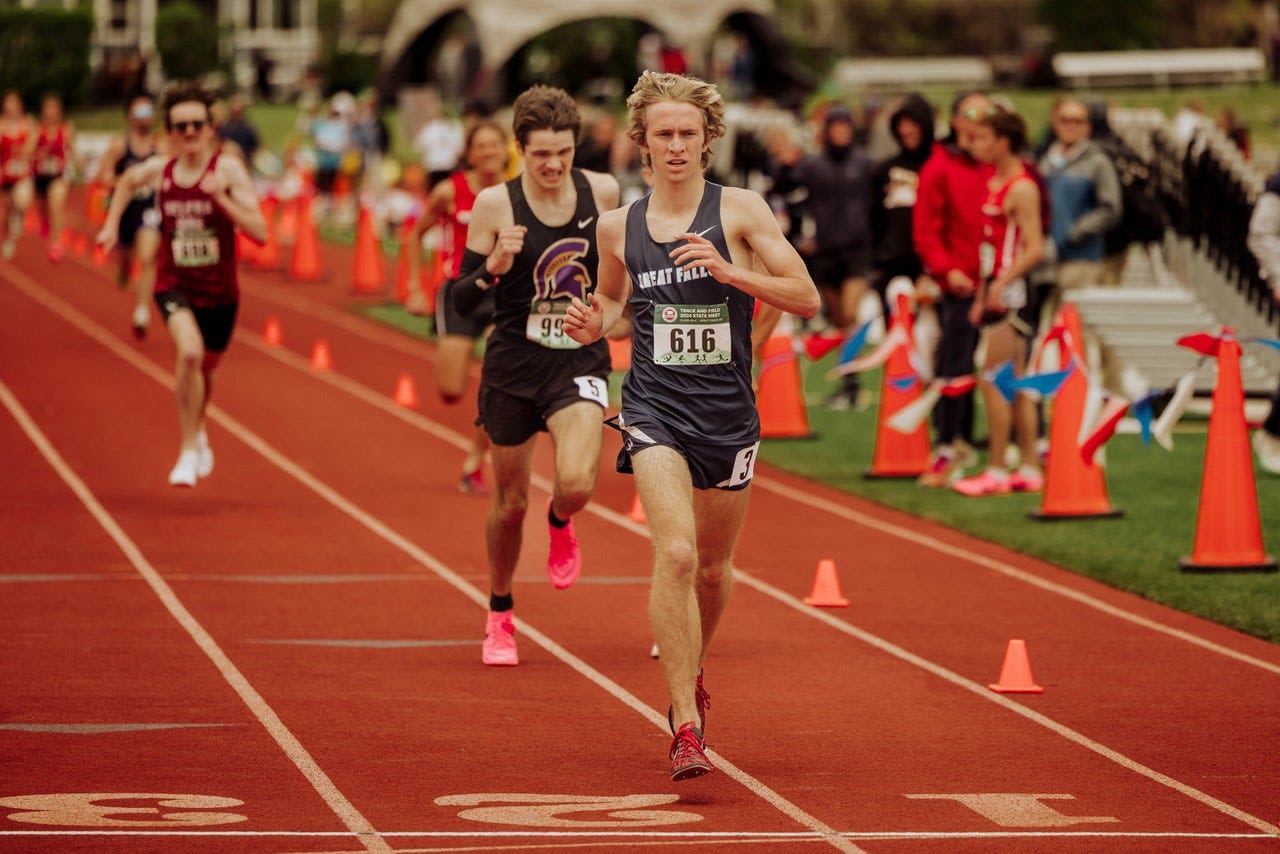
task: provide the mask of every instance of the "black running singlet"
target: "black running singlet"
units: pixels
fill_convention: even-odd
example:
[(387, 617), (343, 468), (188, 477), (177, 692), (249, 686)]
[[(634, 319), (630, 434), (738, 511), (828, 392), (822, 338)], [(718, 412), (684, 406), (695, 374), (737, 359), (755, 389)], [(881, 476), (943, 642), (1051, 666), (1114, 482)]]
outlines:
[[(652, 238), (645, 219), (650, 195), (632, 204), (627, 214), (624, 259), (632, 284), (629, 301), (633, 316), (632, 366), (622, 385), (624, 422), (629, 411), (647, 414), (689, 438), (712, 443), (741, 446), (750, 445), (759, 439), (759, 419), (751, 384), (752, 360), (750, 337), (754, 299), (735, 287), (720, 283), (702, 269), (679, 269), (673, 265), (669, 254), (684, 242), (659, 243)], [(722, 186), (708, 182), (689, 231), (706, 237), (726, 260), (731, 260), (721, 219)]]

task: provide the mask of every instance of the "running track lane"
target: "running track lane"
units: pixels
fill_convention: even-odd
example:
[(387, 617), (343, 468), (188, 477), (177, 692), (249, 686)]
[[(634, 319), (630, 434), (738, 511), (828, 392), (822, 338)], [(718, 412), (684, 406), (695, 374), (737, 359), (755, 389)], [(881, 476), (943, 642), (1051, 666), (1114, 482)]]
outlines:
[[(1079, 745), (1063, 750), (1061, 732), (1048, 736), (1040, 725), (1025, 727), (987, 697), (974, 701), (976, 695), (956, 697), (943, 675), (926, 671), (860, 641), (848, 642), (850, 628), (839, 632), (817, 626), (812, 616), (778, 609), (776, 598), (752, 596), (741, 588), (726, 625), (709, 679), (717, 700), (711, 726), (713, 746), (733, 747), (729, 757), (745, 767), (765, 768), (790, 782), (773, 786), (808, 808), (821, 807), (828, 824), (841, 829), (904, 828), (907, 833), (935, 825), (934, 830), (981, 833), (991, 831), (993, 821), (968, 807), (958, 808), (956, 799), (904, 798), (900, 795), (998, 791), (1060, 793), (1072, 792), (1067, 780), (1082, 779), (1085, 786), (1075, 794), (1076, 803), (1045, 800), (1070, 815), (1089, 815), (1121, 818), (1120, 822), (1100, 824), (1103, 830), (1117, 832), (1110, 824), (1146, 832), (1167, 832), (1189, 826), (1179, 832), (1255, 832), (1233, 819), (1220, 825), (1228, 829), (1213, 831), (1204, 828), (1221, 820), (1221, 812), (1210, 808), (1208, 819), (1186, 802), (1186, 795), (1154, 782), (1148, 786), (1164, 791), (1146, 792), (1130, 767), (1118, 772), (1113, 761), (1104, 760), (1100, 769), (1096, 750), (1081, 750)], [(642, 585), (627, 584), (625, 580), (642, 574), (646, 561), (643, 539), (628, 543), (619, 535), (616, 514), (614, 519), (583, 518), (583, 538), (590, 552), (591, 543), (609, 544), (621, 538), (622, 557), (609, 556), (609, 575), (620, 569), (616, 585), (587, 585), (552, 598), (588, 598), (586, 613), (607, 612), (612, 632), (602, 632), (582, 619), (584, 613), (576, 608), (544, 607), (541, 602), (551, 593), (535, 583), (518, 589), (522, 604), (520, 612), (590, 662), (594, 660), (622, 683), (639, 680), (638, 695), (662, 696), (651, 663), (634, 661), (633, 649), (647, 646), (647, 633), (643, 626)], [(841, 538), (844, 551), (829, 550), (848, 576), (848, 567), (858, 567), (859, 586), (885, 599), (882, 607), (868, 602), (846, 613), (837, 622), (847, 625), (846, 619), (856, 617), (859, 630), (867, 630), (869, 618), (886, 620), (883, 637), (892, 637), (893, 622), (898, 622), (897, 639), (915, 649), (937, 643), (942, 660), (949, 649), (975, 646), (974, 634), (966, 620), (957, 630), (950, 629), (955, 613), (938, 613), (919, 601), (920, 575), (902, 600), (912, 603), (909, 615), (891, 595), (893, 578), (903, 581), (902, 565), (912, 566), (911, 573), (920, 573), (939, 561), (936, 549), (919, 550), (915, 562), (901, 540), (859, 533), (851, 550), (847, 531)], [(988, 595), (975, 594), (973, 621), (980, 623), (985, 602), (987, 612), (1027, 613), (1036, 618), (1036, 626), (1053, 616), (1062, 616), (1061, 596), (1047, 596), (1044, 590), (1031, 587), (1032, 599), (1042, 600), (1038, 610), (1025, 604), (1027, 583), (1013, 578), (981, 568), (975, 578), (973, 566), (962, 561), (938, 567), (937, 596), (955, 601), (956, 587), (972, 588), (976, 580)], [(786, 519), (768, 505), (779, 498), (773, 486), (756, 491), (751, 518), (752, 529), (739, 560), (753, 577), (768, 582), (771, 568), (780, 569), (779, 588), (803, 593), (813, 568), (809, 559), (798, 568), (794, 536), (779, 545), (771, 545), (767, 536), (759, 545), (753, 541), (771, 529), (784, 530)], [(299, 457), (323, 459), (335, 484), (345, 479), (351, 492), (361, 490), (349, 474), (353, 460), (324, 460), (326, 445), (332, 457), (333, 434), (327, 439), (312, 426), (311, 437), (298, 435), (297, 424), (279, 426), (280, 444), (295, 442)], [(325, 407), (334, 396), (335, 386), (300, 375), (295, 366), (278, 378), (267, 365), (253, 365), (253, 373), (263, 372), (263, 382), (281, 396), (280, 390), (294, 385), (315, 386), (317, 411), (328, 415)], [(444, 517), (445, 524), (433, 533), (424, 529), (421, 540), (433, 549), (454, 538), (462, 519), (453, 509), (466, 510), (467, 501), (452, 497), (445, 502), (451, 512), (430, 514), (433, 521)], [(1044, 643), (1030, 634), (1037, 671), (1051, 692), (1026, 704), (1039, 704), (1058, 694), (1068, 680), (1046, 681)], [(398, 486), (379, 504), (376, 494), (365, 499), (383, 515), (394, 518), (405, 497)], [(993, 658), (977, 662), (967, 678), (983, 682), (992, 679), (999, 660), (999, 648)], [(171, 429), (161, 417), (165, 438), (159, 441), (157, 469), (162, 477), (170, 459)], [(1250, 786), (1240, 761), (1223, 760), (1233, 770), (1245, 797), (1250, 790), (1266, 790), (1265, 784)], [(890, 540), (880, 547), (894, 555), (890, 566), (880, 570), (871, 556), (876, 540)], [(245, 376), (228, 377), (219, 394), (233, 395), (237, 386), (251, 382), (245, 356)], [(1114, 713), (1125, 714), (1125, 699), (1109, 689), (1101, 691)], [(653, 743), (623, 766), (652, 766)], [(1096, 608), (1085, 607), (1085, 618), (1112, 629), (1113, 615), (1100, 620)], [(779, 672), (779, 659), (806, 662), (801, 672)], [(235, 451), (222, 437), (214, 436), (221, 450), (219, 466)], [(382, 453), (360, 449), (369, 465), (384, 464)], [(522, 568), (522, 575), (531, 580), (540, 574), (535, 559)], [(532, 527), (527, 553), (539, 553), (546, 543), (534, 545), (538, 528)], [(97, 291), (73, 291), (86, 308)], [(103, 300), (112, 306), (105, 319), (114, 320), (120, 314), (118, 300)], [(482, 678), (483, 668), (470, 668), (464, 674), (466, 681)], [(1252, 712), (1273, 721), (1265, 706), (1252, 704)], [(277, 417), (279, 408), (296, 409), (305, 405), (292, 403), (268, 410), (270, 417)], [(796, 726), (797, 702), (804, 708), (805, 726)], [(387, 418), (383, 411), (381, 439), (387, 431), (387, 420), (407, 423), (405, 418)], [(246, 385), (244, 406), (251, 407), (257, 399)], [(1224, 632), (1225, 639), (1238, 648), (1244, 638)], [(364, 427), (364, 415), (349, 414), (350, 424)], [(1057, 572), (1057, 583), (1075, 584), (1074, 577)], [(1081, 639), (1078, 624), (1066, 641), (1073, 645)], [(362, 354), (360, 365), (377, 362), (377, 354)], [(1152, 632), (1145, 631), (1139, 642), (1150, 649)], [(1143, 804), (1136, 809), (1132, 804), (1136, 784)], [(522, 648), (527, 664), (534, 652), (526, 641)], [(236, 412), (240, 402), (219, 398), (228, 408)], [(216, 487), (217, 475), (194, 494)], [(1263, 780), (1271, 772), (1254, 764), (1253, 768)], [(781, 510), (795, 512), (795, 500), (787, 500)], [(1100, 589), (1088, 593), (1106, 598), (1115, 594)], [(215, 611), (230, 608), (219, 600), (210, 606)], [(958, 778), (990, 785), (963, 786)], [(1162, 620), (1172, 615), (1156, 608), (1152, 611)], [(1166, 808), (1160, 802), (1173, 792), (1173, 802)], [(1036, 850), (1045, 850), (1046, 838), (1037, 840)], [(620, 638), (636, 639), (621, 650)], [(168, 402), (164, 392), (159, 392), (162, 410)], [(1136, 604), (1127, 597), (1116, 597), (1127, 606)], [(1159, 660), (1159, 656), (1145, 655), (1146, 664)], [(522, 700), (528, 687), (522, 678), (520, 686)], [(418, 518), (410, 512), (408, 532)], [(1075, 710), (1077, 701), (1064, 705), (1067, 712)], [(1085, 626), (1090, 637), (1096, 636), (1096, 627)], [(1179, 847), (1202, 844), (1195, 841), (1182, 841)], [(715, 806), (724, 806), (716, 788)], [(1009, 582), (1010, 591), (1001, 590), (1001, 580)], [(1207, 628), (1198, 621), (1190, 621), (1197, 630)], [(761, 730), (771, 733), (769, 739), (760, 739)], [(424, 434), (418, 429), (416, 440), (421, 445)], [(1150, 719), (1150, 707), (1138, 710)], [(611, 748), (626, 739), (610, 739)], [(1248, 732), (1238, 741), (1249, 745)], [(620, 560), (631, 560), (630, 566), (617, 565)], [(471, 556), (477, 570), (483, 562)], [(932, 528), (931, 536), (947, 536)], [(1221, 671), (1221, 664), (1211, 659), (1212, 666)], [(474, 543), (465, 543), (466, 550), (474, 551)], [(750, 763), (738, 760), (738, 756), (751, 757)], [(1063, 655), (1069, 668), (1072, 655)], [(1143, 696), (1131, 698), (1141, 706)], [(474, 661), (474, 647), (466, 659)], [(1186, 756), (1170, 758), (1186, 763)], [(858, 505), (839, 499), (846, 507)], [(1063, 767), (1071, 767), (1064, 780)], [(1168, 639), (1184, 646), (1185, 640)], [(1014, 786), (1025, 781), (1030, 788)], [(136, 471), (127, 474), (136, 482)], [(384, 831), (389, 825), (375, 822)], [(520, 668), (521, 675), (534, 668)], [(1256, 846), (1258, 841), (1239, 843)], [(1051, 574), (1048, 568), (1033, 568)], [(1177, 655), (1187, 655), (1179, 646)], [(1183, 737), (1182, 752), (1188, 750)], [(420, 622), (422, 614), (411, 615)], [(1079, 845), (1074, 839), (1064, 844)], [(252, 349), (252, 335), (246, 341)]]

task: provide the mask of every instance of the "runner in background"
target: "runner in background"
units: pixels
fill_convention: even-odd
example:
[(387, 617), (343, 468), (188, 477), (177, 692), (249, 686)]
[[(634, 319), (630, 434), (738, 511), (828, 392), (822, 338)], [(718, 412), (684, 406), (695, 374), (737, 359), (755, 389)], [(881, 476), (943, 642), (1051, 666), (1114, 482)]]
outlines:
[(83, 175), (84, 169), (75, 150), (75, 127), (65, 119), (61, 97), (50, 93), (42, 99), (40, 122), (36, 134), (28, 140), (27, 156), (34, 173), (35, 201), (42, 218), (41, 229), (48, 242), (47, 255), (52, 262), (60, 261), (64, 254), (64, 237), (66, 202), (69, 189), (69, 168), (74, 168), (77, 175)]
[(230, 341), (239, 304), (235, 236), (238, 227), (258, 244), (266, 240), (266, 229), (255, 188), (242, 159), (220, 152), (212, 121), (213, 95), (198, 83), (177, 83), (164, 95), (163, 108), (171, 155), (156, 155), (120, 174), (98, 242), (109, 252), (117, 242), (121, 217), (139, 187), (154, 186), (161, 218), (155, 301), (176, 348), (175, 384), (181, 439), (180, 455), (167, 480), (172, 486), (191, 487), (212, 472), (214, 459), (204, 425), (204, 412), (212, 393), (214, 373)]
[[(418, 315), (425, 313), (427, 303), (421, 280), (423, 238), (427, 231), (443, 222), (444, 239), (441, 244), (445, 280), (437, 297), (436, 310), (437, 357), (436, 378), (438, 392), (445, 404), (460, 403), (467, 388), (469, 367), (475, 355), (477, 340), (493, 322), (493, 294), (486, 294), (470, 315), (460, 315), (453, 306), (451, 294), (453, 282), (457, 279), (466, 247), (468, 227), (476, 195), (479, 191), (503, 182), (507, 166), (507, 134), (500, 124), (491, 120), (482, 120), (471, 126), (465, 141), (464, 157), (467, 167), (438, 182), (430, 192), (425, 208), (408, 237), (408, 296), (405, 310)], [(483, 427), (476, 425), (471, 446), (464, 460), (459, 487), (461, 491), (472, 494), (488, 494), (490, 489), (483, 476), (483, 462), (489, 446), (488, 436)]]
[[(120, 219), (119, 234), (117, 285), (122, 289), (128, 286), (133, 267), (136, 261), (138, 272), (135, 284), (136, 301), (131, 323), (135, 336), (144, 338), (150, 322), (150, 305), (155, 281), (155, 264), (159, 243), (160, 214), (155, 205), (154, 187), (141, 187), (128, 203)], [(154, 132), (154, 100), (149, 94), (138, 94), (125, 105), (127, 129), (124, 133), (112, 139), (100, 160), (96, 182), (114, 189), (119, 177), (129, 168), (148, 159), (161, 151), (165, 141)]]
[(5, 261), (15, 256), (16, 242), (22, 231), (24, 216), (32, 201), (33, 191), (30, 166), (26, 153), (29, 139), (33, 136), (33, 122), (27, 114), (20, 93), (8, 90), (3, 97), (3, 104), (0, 110), (0, 243)]

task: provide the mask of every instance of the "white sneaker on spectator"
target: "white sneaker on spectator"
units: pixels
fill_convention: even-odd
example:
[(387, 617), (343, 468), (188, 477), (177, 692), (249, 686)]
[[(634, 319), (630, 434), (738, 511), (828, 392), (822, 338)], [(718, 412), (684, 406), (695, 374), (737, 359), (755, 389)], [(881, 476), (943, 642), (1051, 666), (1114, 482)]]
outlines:
[(1280, 437), (1274, 436), (1263, 429), (1259, 429), (1254, 432), (1252, 443), (1253, 448), (1257, 455), (1260, 468), (1273, 475), (1280, 475)]

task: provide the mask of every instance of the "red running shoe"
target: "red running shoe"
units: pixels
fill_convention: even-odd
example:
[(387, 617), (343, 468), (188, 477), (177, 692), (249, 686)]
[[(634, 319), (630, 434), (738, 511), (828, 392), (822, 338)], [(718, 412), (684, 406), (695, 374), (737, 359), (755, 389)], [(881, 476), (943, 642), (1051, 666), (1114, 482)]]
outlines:
[(712, 771), (713, 767), (705, 754), (705, 741), (701, 731), (690, 722), (682, 725), (674, 737), (670, 752), (671, 768), (670, 775), (671, 781), (680, 781), (699, 777)]
[[(550, 545), (547, 566), (547, 573), (554, 589), (567, 589), (579, 578), (582, 562), (578, 541), (574, 532), (573, 524), (570, 520), (563, 528), (556, 528), (548, 523)], [(547, 508), (549, 513), (553, 499), (548, 499)]]

